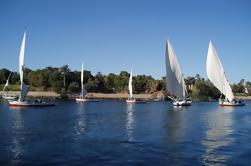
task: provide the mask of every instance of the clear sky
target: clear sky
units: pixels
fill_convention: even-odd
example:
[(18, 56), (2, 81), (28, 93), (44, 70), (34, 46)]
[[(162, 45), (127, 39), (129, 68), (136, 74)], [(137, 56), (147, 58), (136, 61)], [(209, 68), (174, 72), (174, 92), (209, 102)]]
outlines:
[(211, 40), (216, 48), (225, 69), (226, 74), (230, 82), (237, 82), (242, 78), (251, 81), (251, 1), (247, 0), (137, 0), (15, 0), (0, 0), (0, 68), (6, 68), (17, 71), (18, 69), (18, 55), (25, 26), (27, 29), (27, 39), (25, 61), (26, 67), (33, 69), (43, 68), (49, 66), (57, 67), (68, 64), (72, 70), (80, 70), (82, 61), (84, 61), (87, 70), (91, 70), (93, 75), (99, 72), (106, 74), (111, 72), (115, 73), (132, 68), (135, 74), (146, 74), (158, 78), (165, 75), (165, 64), (164, 60), (165, 50), (165, 40), (169, 39), (174, 47), (177, 56), (182, 70), (185, 76), (193, 76), (197, 73), (206, 78), (205, 66), (209, 39)]

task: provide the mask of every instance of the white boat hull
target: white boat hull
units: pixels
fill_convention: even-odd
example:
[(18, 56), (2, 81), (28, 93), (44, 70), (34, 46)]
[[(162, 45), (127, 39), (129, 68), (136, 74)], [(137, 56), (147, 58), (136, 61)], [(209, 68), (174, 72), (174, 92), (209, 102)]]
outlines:
[(141, 103), (145, 103), (147, 102), (143, 100), (129, 99), (125, 101), (129, 104), (132, 103), (132, 104), (135, 103), (140, 104)]
[(126, 102), (129, 103), (135, 103), (137, 101), (134, 99), (127, 99)]
[(192, 102), (193, 101), (185, 100), (178, 100), (173, 102), (173, 106), (190, 106)]
[(222, 106), (244, 106), (245, 104), (245, 103), (240, 101), (234, 102), (223, 101), (219, 101), (219, 105)]
[(99, 100), (92, 99), (82, 98), (76, 98), (76, 102), (98, 102)]
[(55, 106), (55, 104), (53, 103), (40, 102), (30, 101), (9, 101), (9, 106), (16, 107), (42, 107)]
[(2, 98), (6, 100), (17, 100), (19, 98), (17, 96), (11, 95), (3, 95)]

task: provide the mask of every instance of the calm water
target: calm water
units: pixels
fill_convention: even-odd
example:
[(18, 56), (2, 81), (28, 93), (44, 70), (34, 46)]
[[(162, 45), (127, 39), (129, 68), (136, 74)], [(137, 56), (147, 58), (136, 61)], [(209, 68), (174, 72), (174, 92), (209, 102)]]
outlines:
[(59, 102), (57, 107), (43, 108), (26, 108), (20, 109), (14, 108), (10, 108), (3, 102), (0, 103), (0, 165), (85, 165), (179, 165), (251, 165), (251, 101), (245, 107), (227, 108), (220, 108), (216, 102), (194, 102), (191, 107), (181, 108), (173, 108), (170, 102), (151, 102), (144, 104), (128, 105), (122, 101), (105, 101), (94, 103), (78, 103), (70, 102)]

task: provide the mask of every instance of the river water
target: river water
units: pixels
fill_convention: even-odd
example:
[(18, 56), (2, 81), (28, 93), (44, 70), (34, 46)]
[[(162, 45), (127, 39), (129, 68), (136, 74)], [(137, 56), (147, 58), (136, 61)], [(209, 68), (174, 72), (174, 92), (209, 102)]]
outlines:
[(123, 101), (106, 101), (83, 103), (77, 103), (74, 101), (58, 102), (56, 107), (38, 108), (9, 108), (5, 101), (0, 102), (0, 165), (110, 165), (176, 165), (251, 165), (251, 102), (247, 102), (245, 107), (220, 107), (217, 102), (193, 102), (192, 107), (174, 108), (171, 102), (166, 101), (152, 102), (131, 105), (127, 104)]

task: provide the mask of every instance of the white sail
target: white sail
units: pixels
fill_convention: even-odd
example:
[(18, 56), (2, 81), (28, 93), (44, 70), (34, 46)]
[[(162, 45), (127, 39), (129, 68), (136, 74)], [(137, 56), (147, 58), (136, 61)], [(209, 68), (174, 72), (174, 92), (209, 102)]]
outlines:
[(82, 62), (81, 76), (81, 94), (80, 94), (83, 98), (85, 96), (87, 92), (86, 91), (85, 87), (84, 86), (84, 65)]
[(132, 84), (132, 69), (131, 71), (129, 81), (128, 87), (129, 93), (129, 99), (132, 99), (133, 95)]
[(9, 84), (9, 80), (12, 73), (13, 72), (11, 72), (8, 77), (6, 81), (6, 85), (5, 83), (3, 90), (4, 92), (6, 88)]
[(210, 40), (209, 45), (207, 59), (207, 74), (208, 78), (221, 93), (225, 95), (229, 102), (230, 100), (230, 103), (233, 99), (234, 98), (232, 90), (230, 85), (225, 75), (225, 73), (223, 67), (216, 51)]
[(26, 33), (25, 31), (23, 38), (21, 47), (19, 57), (19, 69), (20, 77), (21, 87), (20, 96), (19, 100), (22, 101), (24, 100), (29, 90), (28, 86), (25, 85), (23, 81), (24, 64), (24, 59), (25, 49)]
[(244, 90), (247, 95), (249, 92), (247, 88), (246, 89), (246, 86)]
[(186, 92), (187, 92), (185, 83), (184, 78), (177, 60), (174, 50), (169, 40), (168, 42), (167, 40), (166, 45), (166, 77), (167, 85), (166, 83), (167, 89), (171, 95), (176, 96), (177, 99), (186, 99)]

